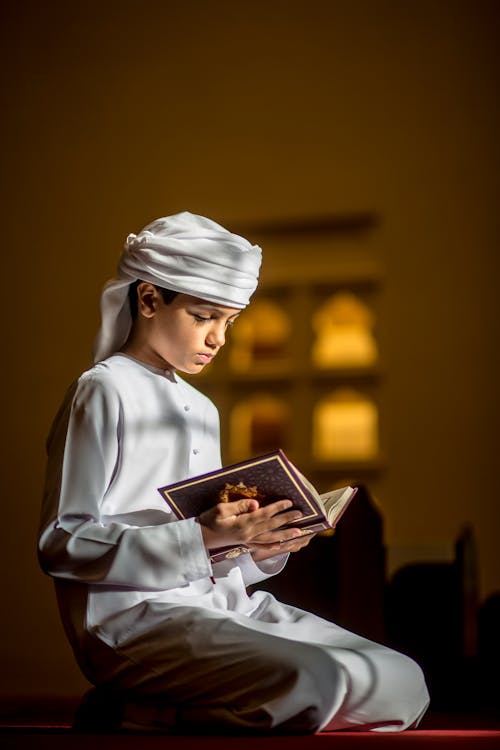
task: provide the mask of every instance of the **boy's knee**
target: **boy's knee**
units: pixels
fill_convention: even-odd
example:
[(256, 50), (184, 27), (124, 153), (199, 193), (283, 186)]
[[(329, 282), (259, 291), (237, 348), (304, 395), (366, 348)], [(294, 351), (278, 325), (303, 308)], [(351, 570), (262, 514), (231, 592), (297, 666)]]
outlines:
[(404, 729), (416, 724), (424, 714), (429, 705), (430, 699), (423, 670), (414, 660), (407, 656), (399, 654), (402, 661), (399, 689), (406, 698), (407, 712), (407, 717)]
[(347, 692), (347, 677), (343, 668), (334, 659), (326, 658), (323, 650), (301, 644), (300, 649), (295, 649), (290, 653), (286, 664), (288, 684), (293, 686), (289, 691), (286, 701), (289, 717), (279, 725), (288, 731), (313, 733), (319, 731), (329, 718), (341, 705)]
[(392, 652), (390, 664), (380, 666), (379, 682), (382, 688), (381, 699), (389, 716), (391, 713), (399, 725), (399, 729), (403, 730), (416, 725), (425, 712), (429, 704), (429, 695), (424, 674), (421, 668), (412, 658), (398, 652)]

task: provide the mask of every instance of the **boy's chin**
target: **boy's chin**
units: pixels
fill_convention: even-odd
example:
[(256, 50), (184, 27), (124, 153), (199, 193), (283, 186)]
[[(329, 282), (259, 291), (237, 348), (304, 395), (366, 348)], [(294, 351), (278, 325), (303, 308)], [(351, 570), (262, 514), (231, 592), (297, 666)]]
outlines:
[(193, 363), (193, 364), (182, 366), (184, 367), (177, 367), (176, 370), (185, 374), (191, 375), (195, 375), (199, 373), (205, 369), (206, 363)]

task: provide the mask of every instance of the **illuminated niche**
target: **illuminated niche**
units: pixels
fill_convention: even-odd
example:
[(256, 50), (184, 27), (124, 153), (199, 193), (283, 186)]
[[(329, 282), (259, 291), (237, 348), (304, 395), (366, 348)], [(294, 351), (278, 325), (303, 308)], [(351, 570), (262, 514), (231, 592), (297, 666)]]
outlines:
[(313, 412), (313, 454), (315, 459), (322, 461), (368, 461), (376, 458), (379, 451), (378, 428), (378, 409), (374, 402), (365, 395), (351, 388), (339, 388), (319, 401), (316, 405)]
[(290, 322), (283, 310), (274, 302), (268, 299), (261, 299), (253, 302), (236, 323), (231, 334), (231, 349), (229, 357), (231, 369), (236, 372), (247, 372), (254, 366), (282, 363), (287, 357), (287, 344), (290, 332)]
[(232, 410), (230, 419), (231, 447), (232, 458), (236, 461), (252, 455), (257, 455), (277, 449), (286, 447), (287, 435), (289, 427), (289, 407), (281, 400), (268, 394), (257, 394), (246, 400), (239, 402)]
[(312, 362), (318, 368), (369, 367), (376, 363), (378, 356), (377, 344), (373, 335), (374, 315), (368, 306), (356, 295), (349, 291), (340, 291), (329, 297), (313, 316), (312, 323), (316, 336), (312, 349)]

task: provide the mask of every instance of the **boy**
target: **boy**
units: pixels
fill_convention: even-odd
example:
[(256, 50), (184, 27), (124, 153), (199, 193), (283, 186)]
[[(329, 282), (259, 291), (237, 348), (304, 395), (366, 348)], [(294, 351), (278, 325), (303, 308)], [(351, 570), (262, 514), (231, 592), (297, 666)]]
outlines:
[[(102, 326), (96, 341), (94, 367), (82, 375), (70, 390), (56, 418), (48, 442), (48, 464), (39, 548), (42, 568), (54, 577), (64, 626), (84, 675), (94, 684), (121, 698), (116, 728), (174, 731), (314, 732), (324, 728), (398, 731), (416, 723), (427, 707), (428, 695), (420, 668), (410, 659), (303, 611), (277, 602), (269, 593), (258, 591), (247, 597), (246, 587), (282, 570), (288, 555), (310, 541), (294, 530), (278, 531), (278, 526), (297, 516), (287, 499), (261, 509), (253, 498), (216, 506), (196, 519), (175, 520), (156, 488), (220, 467), (218, 414), (213, 404), (176, 373), (199, 373), (224, 344), (226, 331), (236, 320), (257, 285), (262, 251), (208, 219), (185, 212), (158, 220), (127, 239), (116, 278), (106, 285), (101, 300)], [(209, 549), (232, 543), (249, 543), (253, 552), (212, 565)]]

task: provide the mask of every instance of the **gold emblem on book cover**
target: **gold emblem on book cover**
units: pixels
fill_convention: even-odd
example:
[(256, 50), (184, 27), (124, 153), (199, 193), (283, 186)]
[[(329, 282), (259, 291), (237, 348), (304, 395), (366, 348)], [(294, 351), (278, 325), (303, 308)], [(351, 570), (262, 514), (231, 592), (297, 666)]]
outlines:
[(226, 483), (224, 489), (219, 491), (219, 502), (233, 502), (243, 498), (254, 498), (259, 501), (264, 499), (265, 495), (258, 490), (256, 486), (248, 487), (242, 482), (235, 485), (230, 483)]

